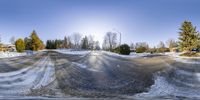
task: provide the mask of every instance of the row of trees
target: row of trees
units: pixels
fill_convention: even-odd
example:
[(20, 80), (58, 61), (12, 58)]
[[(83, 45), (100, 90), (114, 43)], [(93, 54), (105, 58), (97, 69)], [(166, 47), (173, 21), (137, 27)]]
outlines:
[(174, 39), (170, 39), (165, 42), (167, 43), (165, 43), (162, 41), (160, 41), (158, 45), (156, 47), (150, 48), (148, 44), (149, 43), (143, 42), (138, 42), (134, 44), (132, 43), (130, 44), (130, 48), (131, 50), (136, 52), (136, 53), (151, 52), (155, 52), (159, 53), (172, 51), (176, 48), (178, 48), (178, 41), (175, 41)]
[[(165, 43), (161, 41), (156, 47), (152, 48), (150, 48), (148, 44), (145, 42), (140, 42), (133, 44), (130, 45), (130, 49), (133, 50), (134, 50), (138, 53), (147, 52), (160, 52), (173, 51), (175, 47), (176, 50), (190, 52), (195, 49), (200, 49), (200, 37), (199, 33), (196, 29), (196, 27), (192, 25), (192, 23), (188, 21), (184, 21), (182, 24), (180, 29), (178, 41), (173, 40), (175, 39), (170, 39)], [(100, 49), (99, 43), (98, 41), (94, 41), (94, 37), (90, 35), (88, 36), (83, 36), (79, 33), (74, 33), (73, 35), (64, 37), (63, 41), (58, 39), (54, 40), (47, 40), (46, 44), (46, 48), (49, 49), (56, 49), (60, 48), (69, 49), (69, 48), (76, 49), (82, 49), (89, 50)], [(22, 39), (18, 39), (15, 43), (16, 47), (19, 52), (21, 52), (25, 49), (26, 50), (32, 50), (36, 51), (44, 48), (44, 44), (43, 43), (37, 35), (35, 31), (34, 31), (30, 34), (32, 35), (28, 38), (27, 36), (24, 40)], [(122, 50), (123, 48), (127, 48), (124, 45), (122, 49), (115, 49), (118, 48), (122, 45), (120, 44), (118, 44), (117, 33), (115, 32), (107, 32), (104, 37), (103, 43), (102, 45), (102, 49), (111, 51)], [(11, 39), (11, 41), (13, 44), (12, 40), (14, 40), (15, 39)], [(23, 45), (24, 43), (24, 47), (23, 49)], [(18, 50), (21, 49), (23, 50)]]
[(44, 49), (45, 46), (44, 45), (42, 40), (40, 39), (35, 31), (33, 31), (30, 36), (31, 37), (25, 37), (24, 40), (20, 38), (15, 41), (16, 50), (19, 52), (23, 52), (25, 50), (29, 50), (36, 51)]
[(66, 35), (63, 40), (57, 40), (59, 39), (53, 40), (47, 40), (46, 44), (46, 48), (49, 49), (77, 49), (92, 50), (99, 50), (100, 48), (100, 46), (99, 41), (94, 41), (94, 37), (92, 36), (91, 35), (82, 37), (83, 36), (79, 33), (74, 33), (73, 35), (69, 36), (66, 37)]
[(197, 31), (195, 25), (194, 27), (190, 21), (184, 21), (182, 24), (180, 29), (178, 41), (173, 40), (175, 39), (170, 39), (165, 43), (161, 41), (160, 42), (157, 46), (158, 47), (150, 48), (149, 48), (148, 44), (145, 42), (139, 42), (135, 44), (132, 43), (130, 46), (131, 50), (135, 50), (137, 53), (148, 52), (160, 52), (177, 51), (183, 51), (187, 53), (191, 53), (191, 51), (199, 51), (200, 49), (200, 33)]

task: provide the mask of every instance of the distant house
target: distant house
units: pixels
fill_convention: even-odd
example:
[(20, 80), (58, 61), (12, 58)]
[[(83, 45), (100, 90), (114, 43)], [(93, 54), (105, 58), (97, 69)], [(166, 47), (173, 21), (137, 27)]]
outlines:
[(171, 52), (179, 52), (179, 48), (177, 47), (173, 47), (175, 48), (171, 48), (170, 51)]
[(135, 52), (137, 50), (134, 48), (130, 48), (131, 53), (132, 52)]
[(15, 45), (9, 44), (2, 44), (0, 48), (0, 51), (10, 51), (11, 52), (16, 51), (16, 49)]

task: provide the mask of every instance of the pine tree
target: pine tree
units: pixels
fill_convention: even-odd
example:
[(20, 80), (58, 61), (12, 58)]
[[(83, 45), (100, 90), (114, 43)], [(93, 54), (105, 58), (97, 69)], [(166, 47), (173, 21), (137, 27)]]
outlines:
[(89, 47), (88, 39), (87, 36), (85, 36), (82, 41), (82, 49), (88, 49)]
[(191, 22), (187, 21), (184, 21), (180, 29), (179, 36), (180, 34), (179, 39), (179, 45), (181, 50), (184, 51), (190, 52), (192, 49), (197, 49), (199, 45), (199, 34), (196, 30), (196, 27), (193, 26)]
[(25, 50), (31, 50), (32, 46), (31, 41), (31, 39), (27, 37), (25, 37), (24, 40), (25, 46)]
[(42, 44), (42, 43), (35, 31), (32, 32), (30, 38), (31, 36), (31, 41), (32, 47), (31, 45), (31, 50), (36, 51), (38, 51)]
[(65, 35), (63, 42), (62, 47), (66, 49), (68, 46), (68, 41), (66, 36)]
[(25, 45), (23, 40), (22, 39), (18, 39), (15, 43), (16, 48), (17, 52), (23, 52), (25, 49)]

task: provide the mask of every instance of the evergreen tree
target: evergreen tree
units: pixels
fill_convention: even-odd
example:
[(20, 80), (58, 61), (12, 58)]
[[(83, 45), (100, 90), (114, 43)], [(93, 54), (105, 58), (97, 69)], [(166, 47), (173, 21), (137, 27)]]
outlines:
[(31, 41), (32, 47), (31, 45), (31, 50), (36, 51), (38, 51), (42, 44), (41, 40), (40, 39), (34, 30), (33, 33), (32, 31), (30, 38), (31, 36)]
[(16, 48), (17, 52), (23, 52), (25, 49), (25, 45), (23, 40), (22, 39), (18, 39), (15, 43)]
[(24, 40), (25, 46), (25, 50), (31, 50), (32, 46), (31, 41), (31, 39), (27, 37), (25, 37)]
[(65, 36), (63, 41), (62, 48), (66, 48), (64, 49), (68, 48), (68, 41), (66, 36)]
[(88, 49), (89, 47), (88, 39), (87, 36), (85, 36), (82, 41), (82, 49)]
[(199, 34), (196, 30), (196, 27), (193, 26), (191, 22), (187, 21), (184, 21), (180, 29), (179, 36), (180, 34), (179, 39), (179, 45), (181, 50), (184, 51), (190, 52), (193, 48), (194, 49), (198, 48), (199, 44)]
[(56, 40), (58, 39), (54, 40), (47, 40), (46, 45), (46, 49), (56, 49), (61, 48), (63, 43), (62, 44), (62, 40)]

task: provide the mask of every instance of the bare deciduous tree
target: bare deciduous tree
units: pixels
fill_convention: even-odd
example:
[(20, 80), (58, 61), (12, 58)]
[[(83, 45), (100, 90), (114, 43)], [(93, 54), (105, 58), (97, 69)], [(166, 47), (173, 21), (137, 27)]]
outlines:
[(158, 45), (158, 52), (163, 52), (161, 53), (165, 52), (165, 46), (164, 42), (160, 41), (160, 43)]
[(110, 51), (116, 47), (117, 45), (117, 33), (111, 32), (107, 32), (105, 36), (104, 35), (104, 39), (103, 48), (105, 49), (109, 49)]
[(89, 48), (89, 49), (93, 50), (94, 48), (95, 43), (94, 38), (94, 36), (90, 35), (88, 36)]
[(74, 43), (75, 49), (78, 49), (80, 46), (81, 34), (79, 33), (74, 33), (72, 36), (73, 41)]
[(168, 39), (166, 43), (168, 47), (170, 49), (171, 49), (178, 46), (178, 42), (177, 42), (173, 39), (169, 39), (169, 41)]
[(15, 37), (13, 35), (10, 39), (10, 43), (14, 45), (15, 43)]

